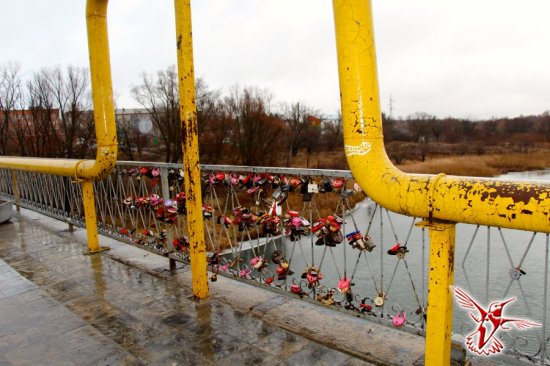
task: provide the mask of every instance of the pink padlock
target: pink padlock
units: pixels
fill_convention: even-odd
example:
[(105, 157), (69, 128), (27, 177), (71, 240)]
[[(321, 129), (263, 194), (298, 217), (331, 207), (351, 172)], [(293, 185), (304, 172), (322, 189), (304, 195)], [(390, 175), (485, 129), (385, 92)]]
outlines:
[(246, 278), (249, 274), (250, 276), (251, 270), (247, 268), (246, 268), (245, 268), (241, 270), (240, 273), (239, 272), (241, 278)]
[(395, 315), (392, 319), (392, 324), (396, 327), (402, 327), (406, 322), (406, 315), (404, 311), (400, 311), (399, 313)]
[(291, 221), (291, 225), (297, 228), (302, 226), (302, 222), (300, 218), (298, 217), (292, 217)]
[(340, 292), (345, 293), (349, 292), (350, 291), (351, 281), (349, 277), (344, 277), (346, 278), (341, 279), (338, 284), (337, 287)]
[(262, 268), (264, 264), (264, 260), (262, 256), (255, 256), (257, 257), (253, 257), (250, 261), (250, 264), (257, 270), (261, 269)]

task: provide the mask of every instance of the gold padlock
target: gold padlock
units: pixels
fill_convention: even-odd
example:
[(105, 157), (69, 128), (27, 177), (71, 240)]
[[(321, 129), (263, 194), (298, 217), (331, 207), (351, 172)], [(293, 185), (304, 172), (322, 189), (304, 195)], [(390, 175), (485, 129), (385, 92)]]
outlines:
[(285, 259), (281, 259), (279, 264), (284, 270), (285, 268), (285, 270), (289, 268), (289, 264)]
[(374, 302), (375, 306), (379, 307), (383, 306), (384, 302), (384, 295), (383, 293), (379, 293), (377, 297), (374, 300)]

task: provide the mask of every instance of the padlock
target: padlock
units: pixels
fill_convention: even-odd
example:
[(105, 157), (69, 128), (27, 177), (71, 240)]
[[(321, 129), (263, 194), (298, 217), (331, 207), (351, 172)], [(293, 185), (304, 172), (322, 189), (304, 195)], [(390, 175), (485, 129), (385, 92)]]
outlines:
[(278, 189), (273, 190), (272, 195), (272, 197), (276, 202), (282, 194), (282, 190), (280, 188), (276, 188)]
[(331, 289), (326, 295), (322, 296), (320, 301), (324, 304), (322, 305), (328, 306), (333, 305), (335, 302), (333, 297), (334, 295), (334, 289)]
[(263, 190), (261, 189), (260, 189), (256, 192), (255, 199), (256, 197), (255, 204), (256, 206), (260, 206), (261, 201), (262, 197)]
[(371, 236), (365, 235), (362, 240), (363, 240), (364, 245), (364, 249), (365, 249), (370, 252), (372, 252), (372, 251), (376, 246), (370, 237)]
[(309, 183), (307, 187), (307, 192), (310, 193), (319, 193), (319, 189), (318, 185), (314, 182), (310, 183)]
[(400, 311), (399, 313), (395, 315), (392, 319), (392, 324), (396, 327), (401, 327), (405, 325), (406, 321), (406, 315), (404, 311)]
[(284, 260), (282, 253), (276, 250), (272, 253), (271, 258), (272, 262), (276, 264), (279, 264), (281, 260)]
[(344, 294), (351, 291), (351, 281), (349, 277), (344, 277), (346, 278), (341, 278), (339, 282), (338, 281), (337, 289)]
[(512, 279), (514, 280), (518, 280), (522, 277), (521, 276), (526, 274), (526, 272), (521, 269), (517, 267), (515, 269), (511, 269), (509, 272)]
[(377, 297), (374, 300), (374, 304), (378, 307), (380, 307), (384, 305), (384, 295), (383, 293), (379, 293)]
[(332, 232), (329, 236), (329, 243), (325, 244), (329, 246), (334, 246), (337, 244), (338, 244), (342, 243), (343, 239), (343, 236), (341, 231), (339, 229), (338, 231)]
[(295, 294), (301, 295), (302, 293), (302, 291), (299, 285), (295, 284), (292, 284), (290, 287), (291, 292)]
[(289, 266), (289, 264), (283, 257), (281, 260), (280, 258), (279, 264), (285, 271), (288, 270)]
[(406, 252), (401, 250), (400, 249), (397, 253), (397, 258), (400, 259), (404, 259), (405, 257)]
[(326, 179), (324, 179), (321, 183), (319, 190), (322, 193), (328, 192), (332, 192), (333, 190), (333, 188), (330, 180)]
[(305, 194), (308, 193), (308, 186), (310, 182), (310, 181), (309, 177), (302, 177), (300, 181), (300, 192), (301, 194)]

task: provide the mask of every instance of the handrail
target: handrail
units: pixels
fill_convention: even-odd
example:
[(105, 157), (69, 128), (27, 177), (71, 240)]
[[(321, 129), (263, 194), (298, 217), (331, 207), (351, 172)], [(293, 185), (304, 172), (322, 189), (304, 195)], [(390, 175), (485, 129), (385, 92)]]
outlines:
[(96, 160), (61, 159), (17, 157), (0, 157), (0, 168), (6, 168), (73, 177), (77, 180), (97, 180), (105, 178), (116, 164), (118, 146), (117, 141), (110, 64), (107, 28), (107, 8), (108, 0), (88, 0), (86, 10), (87, 27), (94, 114), (95, 128), (97, 143)]
[(397, 169), (388, 158), (384, 146), (377, 73), (375, 45), (370, 0), (333, 0), (339, 69), (344, 138), (347, 160), (354, 177), (366, 193), (374, 200), (390, 210), (407, 215), (425, 218), (431, 221), (435, 219), (456, 222), (486, 225), (550, 233), (550, 184), (519, 181), (447, 176), (443, 174), (435, 175), (407, 174)]
[[(301, 176), (306, 175), (311, 176), (334, 177), (342, 177), (348, 179), (354, 179), (349, 170), (328, 169), (314, 168), (294, 168), (280, 167), (258, 166), (245, 166), (231, 165), (209, 164), (200, 164), (201, 171), (208, 171), (212, 172), (221, 171), (227, 171), (245, 173), (265, 173)], [(181, 168), (181, 164), (175, 163), (150, 162), (140, 161), (121, 161), (117, 161), (117, 165), (135, 165), (147, 167), (172, 168), (174, 169)]]

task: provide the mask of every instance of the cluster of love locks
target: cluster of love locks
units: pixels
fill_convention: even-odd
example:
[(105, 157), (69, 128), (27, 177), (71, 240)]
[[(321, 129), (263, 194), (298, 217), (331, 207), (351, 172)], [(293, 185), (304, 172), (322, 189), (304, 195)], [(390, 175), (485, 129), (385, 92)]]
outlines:
[[(282, 207), (290, 192), (297, 192), (302, 195), (303, 202), (311, 201), (313, 194), (319, 193), (336, 192), (347, 198), (353, 190), (346, 190), (346, 182), (345, 178), (323, 179), (318, 183), (310, 177), (290, 177), (265, 173), (229, 174), (221, 172), (202, 174), (203, 192), (218, 186), (228, 187), (235, 191), (244, 191), (252, 197), (256, 207), (265, 207), (264, 211), (254, 211), (248, 207), (239, 206), (233, 209), (230, 215), (216, 215), (211, 205), (203, 204), (202, 209), (204, 219), (211, 219), (215, 214), (218, 223), (228, 228), (234, 226), (240, 232), (256, 228), (260, 228), (263, 235), (286, 235), (292, 242), (299, 241), (304, 236), (315, 235), (314, 245), (321, 246), (334, 247), (346, 241), (354, 249), (371, 252), (376, 246), (370, 237), (356, 230), (344, 235), (342, 231), (345, 222), (342, 218), (334, 214), (319, 218), (312, 224), (297, 211), (289, 209), (283, 214)], [(231, 272), (237, 277), (251, 279), (253, 270), (261, 273), (260, 280), (267, 285), (277, 285), (285, 282), (294, 272), (284, 254), (276, 250), (271, 255), (269, 259), (259, 255), (252, 257), (247, 265), (243, 265), (242, 260), (238, 257), (229, 262), (216, 251), (206, 257), (213, 273), (210, 280), (215, 281), (218, 272)], [(185, 193), (179, 190), (183, 181), (183, 173), (181, 169), (171, 169), (167, 172), (170, 191), (179, 191), (171, 199), (164, 200), (156, 194), (143, 197), (126, 197), (123, 203), (131, 210), (150, 209), (157, 221), (172, 224), (177, 222), (178, 215), (186, 215), (186, 200)], [(373, 308), (363, 299), (357, 307), (353, 306), (352, 283), (349, 277), (343, 276), (334, 288), (316, 291), (316, 299), (327, 306), (336, 304), (335, 294), (343, 294), (349, 307), (362, 312), (370, 312)], [(303, 297), (306, 289), (325, 288), (319, 283), (325, 277), (318, 267), (312, 265), (305, 267), (298, 279), (293, 277), (288, 290)], [(145, 177), (149, 179), (153, 188), (160, 182), (160, 168), (141, 167), (121, 170), (119, 174), (130, 176), (140, 180)], [(157, 233), (144, 228), (133, 241), (138, 244), (147, 244), (147, 237), (165, 247), (166, 235), (164, 229)], [(173, 246), (178, 253), (188, 252), (190, 243), (188, 237), (182, 236), (173, 239)], [(409, 250), (405, 247), (398, 244), (388, 250), (388, 254), (402, 256)], [(397, 326), (404, 324), (404, 313), (399, 313), (393, 323)], [(133, 232), (123, 228), (121, 233), (132, 236)], [(275, 264), (270, 271), (269, 262)], [(354, 190), (359, 191), (359, 187), (355, 185)]]
[[(281, 208), (290, 191), (298, 191), (302, 196), (304, 201), (310, 200), (313, 193), (346, 192), (346, 182), (345, 178), (323, 179), (318, 185), (311, 177), (289, 177), (264, 173), (228, 174), (221, 171), (216, 173), (203, 174), (202, 183), (208, 186), (224, 185), (237, 189), (246, 190), (247, 193), (256, 197), (256, 206), (260, 206), (260, 201), (270, 207), (265, 211), (255, 212), (246, 207), (237, 207), (232, 212), (232, 217), (224, 215), (217, 216), (217, 222), (228, 227), (235, 225), (240, 232), (258, 226), (262, 229), (263, 235), (280, 235), (282, 230), (293, 241), (300, 240), (300, 237), (312, 233), (317, 236), (316, 245), (324, 245), (333, 247), (343, 242), (344, 238), (341, 229), (344, 220), (334, 214), (317, 220), (313, 225), (296, 211), (289, 209), (283, 217)], [(140, 197), (129, 196), (124, 199), (123, 204), (132, 210), (151, 209), (156, 221), (171, 224), (176, 222), (179, 215), (186, 215), (186, 204), (185, 193), (180, 191), (173, 198), (165, 200), (156, 194)], [(161, 169), (152, 167), (140, 167), (119, 170), (119, 175), (134, 177), (138, 179), (148, 178), (154, 188), (160, 180)], [(368, 237), (364, 237), (357, 231), (346, 236), (350, 245), (354, 248), (371, 251), (375, 246)], [(166, 240), (165, 229), (157, 233), (150, 229), (143, 229), (133, 241), (138, 244), (144, 244), (148, 239), (160, 241), (162, 246)], [(168, 169), (168, 178), (171, 192), (183, 182), (183, 171), (179, 169)], [(177, 251), (185, 251), (188, 246), (188, 239), (183, 237), (174, 239), (173, 244)], [(212, 206), (204, 204), (202, 209), (204, 218), (209, 219), (215, 214)], [(124, 235), (132, 235), (136, 231), (123, 228), (119, 231)], [(265, 194), (271, 190), (271, 198), (267, 199)]]

